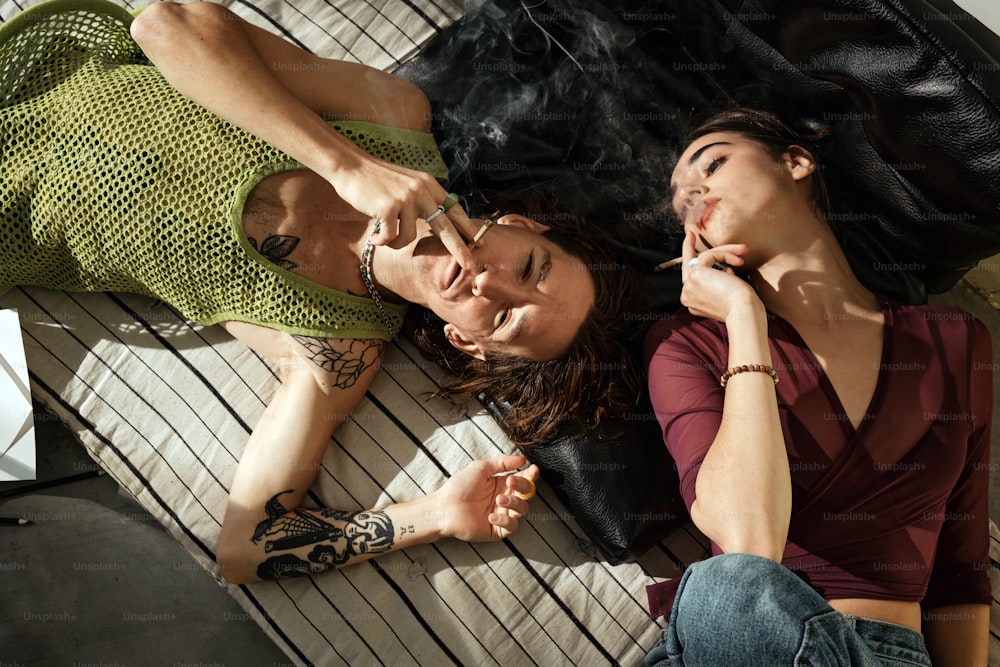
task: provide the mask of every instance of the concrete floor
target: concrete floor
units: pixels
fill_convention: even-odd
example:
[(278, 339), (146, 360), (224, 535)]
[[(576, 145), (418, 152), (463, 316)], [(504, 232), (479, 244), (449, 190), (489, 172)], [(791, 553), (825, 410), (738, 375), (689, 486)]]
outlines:
[[(23, 527), (0, 525), (0, 666), (38, 667), (228, 665), (272, 667), (291, 663), (242, 609), (136, 501), (107, 476), (94, 477), (0, 500), (0, 515), (23, 517), (36, 523)], [(72, 434), (40, 406), (35, 406), (38, 482), (94, 472), (98, 469)], [(0, 483), (0, 495), (32, 483)]]

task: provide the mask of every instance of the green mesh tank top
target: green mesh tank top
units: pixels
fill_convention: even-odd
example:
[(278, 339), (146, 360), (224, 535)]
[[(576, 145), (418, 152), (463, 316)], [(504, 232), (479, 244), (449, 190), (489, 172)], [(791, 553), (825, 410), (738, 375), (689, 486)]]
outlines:
[[(305, 167), (255, 137), (218, 118), (178, 94), (147, 60), (129, 35), (130, 13), (102, 0), (50, 0), (16, 16), (0, 28), (0, 290), (0, 295), (15, 285), (33, 285), (73, 291), (117, 291), (139, 293), (166, 301), (192, 321), (211, 324), (227, 320), (249, 321), (296, 334), (336, 338), (391, 338), (401, 322), (406, 307), (385, 303), (395, 330), (390, 332), (370, 299), (328, 289), (271, 264), (248, 244), (242, 226), (242, 205), (253, 186), (268, 174)], [(444, 178), (446, 169), (431, 135), (359, 122), (335, 122), (333, 126), (372, 155)]]

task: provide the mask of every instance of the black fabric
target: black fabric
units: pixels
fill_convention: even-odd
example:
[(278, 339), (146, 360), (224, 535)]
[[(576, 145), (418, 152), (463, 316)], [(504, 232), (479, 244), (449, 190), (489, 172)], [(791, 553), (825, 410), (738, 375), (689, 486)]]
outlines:
[[(552, 487), (592, 543), (599, 548), (599, 556), (612, 563), (631, 561), (661, 541), (686, 518), (686, 509), (679, 493), (679, 478), (660, 436), (659, 429), (650, 409), (638, 410), (628, 419), (607, 422), (595, 431), (585, 430), (574, 424), (568, 424), (557, 438), (531, 446), (524, 451), (530, 460), (539, 466), (546, 482)], [(483, 395), (478, 398), (494, 418), (503, 425), (504, 408)]]
[[(451, 170), (452, 186), (472, 209), (487, 207), (485, 192), (514, 189), (543, 191), (556, 205), (583, 210), (641, 272), (649, 312), (631, 314), (639, 327), (678, 308), (679, 273), (650, 271), (654, 263), (678, 255), (680, 237), (667, 208), (667, 183), (679, 136), (702, 112), (736, 103), (770, 109), (813, 128), (826, 124), (832, 131), (820, 154), (833, 206), (831, 222), (858, 277), (872, 290), (914, 304), (951, 287), (976, 262), (1000, 251), (1000, 40), (948, 0), (633, 0), (617, 2), (591, 0), (497, 1), (484, 5), (447, 30), (397, 72), (421, 85), (435, 108), (434, 129)], [(546, 479), (567, 479), (581, 469), (579, 457), (621, 452), (622, 443), (637, 448), (643, 455), (621, 459), (637, 469), (602, 476), (599, 465), (585, 484), (564, 487), (567, 497), (631, 479), (649, 507), (678, 507), (676, 490), (646, 484), (671, 465), (658, 459), (643, 467), (643, 457), (654, 455), (647, 439), (663, 450), (655, 420), (637, 418), (617, 425), (625, 434), (612, 451), (568, 423), (564, 434), (536, 450), (560, 464), (545, 468)], [(576, 519), (613, 559), (630, 559), (651, 543), (646, 539), (629, 542), (642, 532), (616, 524), (635, 500), (608, 494), (611, 509), (588, 510)], [(590, 500), (569, 497), (571, 511)], [(654, 525), (649, 531), (662, 536), (669, 526)], [(563, 446), (567, 456), (550, 455)]]

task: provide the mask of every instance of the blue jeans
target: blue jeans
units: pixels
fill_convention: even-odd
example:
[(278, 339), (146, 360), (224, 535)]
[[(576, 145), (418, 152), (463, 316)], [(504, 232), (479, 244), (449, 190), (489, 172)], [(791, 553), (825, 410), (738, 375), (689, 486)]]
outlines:
[(852, 665), (876, 666), (931, 665), (921, 633), (904, 626), (845, 615), (836, 611), (812, 588), (788, 569), (766, 558), (743, 554), (725, 554), (691, 565), (683, 575), (663, 639), (646, 657), (646, 667), (676, 667), (758, 665), (765, 667), (811, 665), (829, 667)]

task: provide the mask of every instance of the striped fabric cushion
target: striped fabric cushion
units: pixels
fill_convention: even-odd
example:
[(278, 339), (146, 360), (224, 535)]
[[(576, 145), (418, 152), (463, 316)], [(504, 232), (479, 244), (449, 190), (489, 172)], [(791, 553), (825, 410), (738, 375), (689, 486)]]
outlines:
[[(219, 580), (292, 660), (302, 664), (428, 664), (457, 663), (635, 664), (658, 639), (659, 626), (647, 617), (644, 585), (678, 573), (678, 564), (705, 556), (704, 546), (695, 533), (684, 529), (635, 564), (610, 566), (595, 559), (591, 546), (548, 487), (542, 482), (529, 519), (512, 538), (496, 544), (471, 544), (448, 540), (395, 553), (355, 567), (310, 578), (233, 587)], [(187, 324), (167, 307), (133, 295), (59, 293), (36, 289), (16, 289), (0, 300), (0, 306), (20, 311), (33, 394), (71, 427), (95, 459), (185, 546), (207, 571), (218, 578), (213, 556), (229, 485), (246, 438), (276, 387), (275, 375), (263, 361), (219, 328)], [(390, 344), (383, 371), (350, 421), (336, 432), (309, 498), (316, 504), (355, 510), (410, 498), (437, 488), (449, 474), (474, 459), (514, 450), (495, 424), (477, 405), (462, 410), (428, 397), (440, 376), (436, 367), (427, 365), (407, 342)]]
[[(135, 497), (246, 610), (295, 664), (542, 664), (546, 665), (637, 664), (659, 638), (662, 623), (648, 619), (644, 586), (678, 574), (682, 564), (707, 556), (703, 537), (684, 527), (637, 562), (613, 567), (599, 561), (577, 525), (543, 481), (529, 517), (517, 534), (501, 543), (476, 545), (449, 540), (405, 550), (358, 566), (310, 578), (233, 587), (219, 579), (213, 557), (228, 491), (244, 442), (277, 386), (275, 375), (261, 359), (216, 327), (191, 326), (166, 306), (132, 295), (63, 293), (19, 288), (0, 298), (0, 306), (20, 311), (33, 393), (75, 432), (92, 457)], [(349, 422), (335, 432), (309, 501), (350, 510), (412, 498), (432, 490), (467, 462), (515, 449), (477, 404), (461, 410), (429, 397), (441, 376), (407, 342), (390, 344), (382, 372)], [(316, 53), (393, 69), (463, 13), (462, 0), (226, 0), (236, 13)], [(1000, 607), (994, 605), (991, 626), (993, 656), (1000, 656)], [(34, 1), (0, 4), (0, 17), (6, 19)], [(994, 528), (991, 557), (1000, 560), (1000, 535)]]

